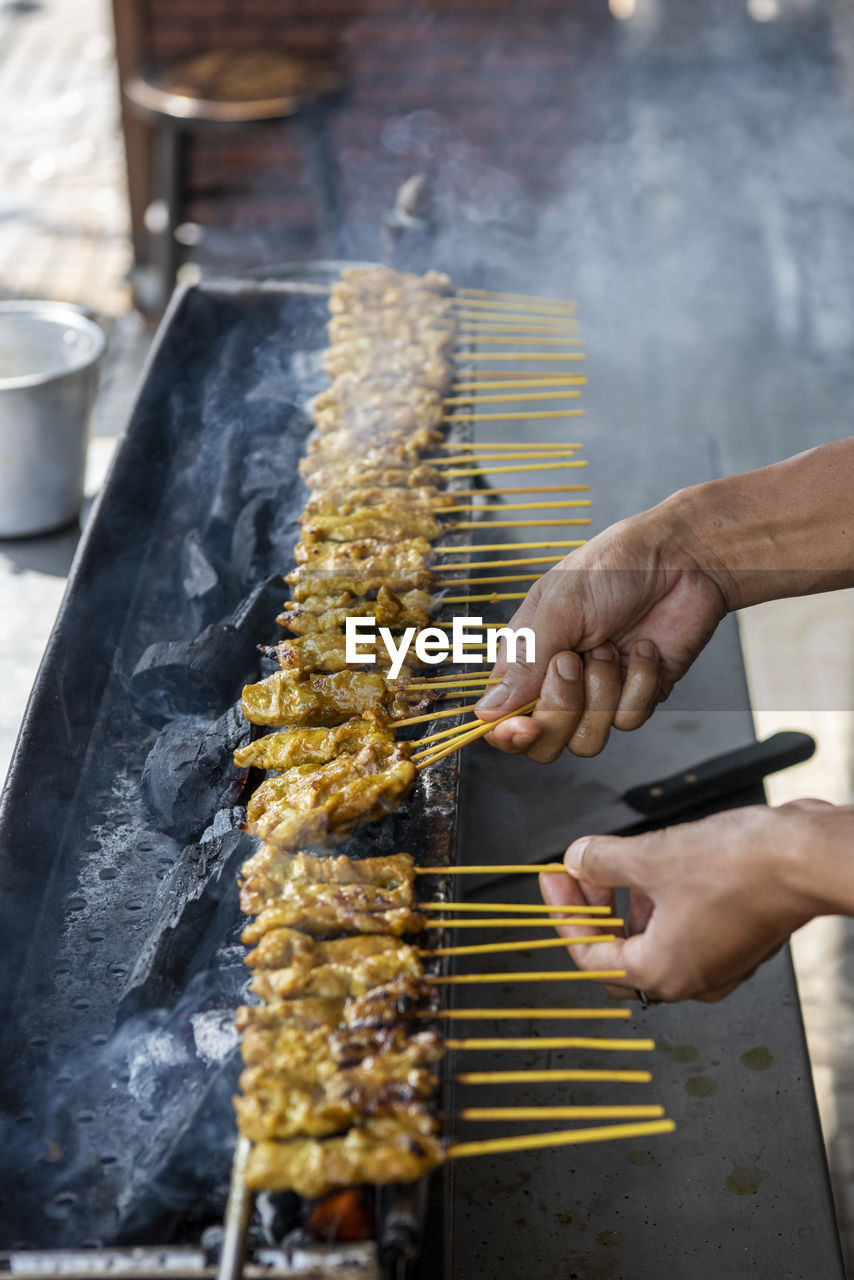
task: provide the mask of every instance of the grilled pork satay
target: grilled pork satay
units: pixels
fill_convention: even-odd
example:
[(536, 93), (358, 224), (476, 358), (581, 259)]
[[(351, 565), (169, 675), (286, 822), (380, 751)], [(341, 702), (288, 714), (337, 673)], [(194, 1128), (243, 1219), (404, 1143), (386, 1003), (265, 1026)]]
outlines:
[(352, 754), (371, 744), (378, 744), (382, 749), (390, 751), (394, 745), (394, 730), (380, 725), (374, 721), (355, 716), (334, 727), (290, 727), (281, 732), (266, 735), (235, 751), (234, 762), (239, 768), (256, 767), (266, 770), (285, 770), (300, 764), (325, 763), (341, 755)]
[(300, 996), (346, 997), (362, 995), (401, 976), (421, 978), (423, 971), (417, 950), (395, 938), (382, 935), (356, 936), (316, 942), (306, 935), (293, 930), (283, 930), (287, 937), (280, 940), (270, 936), (264, 954), (256, 957), (259, 962), (275, 951), (276, 956), (287, 956), (290, 962), (278, 968), (252, 964), (258, 969), (250, 985), (251, 992), (266, 1002)]
[(415, 591), (428, 592), (437, 576), (428, 570), (419, 570), (407, 577), (399, 573), (390, 581), (391, 576), (380, 573), (372, 574), (356, 570), (320, 571), (301, 567), (286, 575), (285, 581), (291, 586), (294, 603), (301, 603), (311, 599), (324, 596), (357, 598), (375, 596), (383, 587), (400, 596)]
[(386, 584), (390, 590), (396, 590), (393, 580), (394, 573), (409, 575), (430, 567), (434, 557), (431, 545), (427, 539), (421, 537), (398, 541), (367, 539), (330, 543), (297, 543), (294, 552), (297, 565), (325, 571), (349, 570), (373, 574), (390, 574)]
[(390, 689), (382, 675), (372, 673), (343, 671), (327, 675), (304, 676), (297, 669), (289, 668), (274, 673), (257, 683), (244, 687), (241, 707), (246, 720), (259, 725), (280, 726), (312, 723), (317, 726), (335, 725), (353, 716), (367, 716), (382, 724), (409, 714), (412, 706), (400, 691)]
[(378, 265), (367, 267), (345, 267), (331, 289), (329, 309), (332, 314), (353, 313), (364, 307), (371, 311), (379, 307), (398, 307), (412, 297), (429, 299), (430, 296), (448, 296), (453, 294), (452, 280), (448, 275), (432, 270), (422, 275), (397, 271), (392, 268)]
[(344, 514), (361, 509), (385, 509), (391, 506), (422, 510), (429, 513), (458, 503), (458, 496), (448, 490), (442, 491), (433, 486), (394, 487), (368, 486), (357, 487), (343, 486), (320, 492), (312, 497), (305, 506), (303, 516), (313, 516), (317, 514)]
[(399, 460), (361, 465), (351, 460), (327, 459), (316, 456), (305, 456), (299, 464), (299, 472), (308, 487), (315, 493), (345, 484), (408, 487), (441, 484), (445, 478), (439, 469), (423, 462), (410, 466)]
[[(353, 860), (345, 855), (319, 857), (303, 852), (287, 852), (265, 844), (243, 866), (244, 887), (241, 893), (241, 907), (249, 915), (262, 909), (266, 899), (285, 896), (292, 890), (314, 885), (333, 885), (368, 895), (380, 894), (381, 898), (367, 897), (350, 899), (360, 904), (365, 911), (400, 906), (412, 906), (415, 865), (411, 855), (404, 853)], [(255, 897), (251, 900), (243, 895), (252, 884)]]
[(433, 1032), (410, 1034), (403, 1027), (387, 1028), (369, 1034), (318, 1027), (307, 1031), (289, 1021), (267, 1037), (263, 1064), (246, 1068), (239, 1077), (243, 1098), (235, 1100), (240, 1131), (255, 1141), (334, 1133), (369, 1116), (402, 1116), (422, 1111), (438, 1086), (438, 1077), (432, 1069), (442, 1056), (441, 1039)]
[(451, 344), (450, 336), (446, 341), (410, 342), (395, 349), (382, 339), (373, 341), (366, 336), (338, 343), (324, 352), (322, 362), (324, 370), (332, 377), (348, 371), (380, 367), (390, 373), (405, 376), (416, 370), (426, 386), (444, 392), (449, 385), (451, 366), (448, 356)]
[[(435, 444), (434, 433), (421, 428), (411, 432), (400, 431), (389, 437), (384, 433), (366, 440), (344, 427), (338, 427), (335, 431), (314, 435), (307, 444), (304, 457), (299, 467), (304, 479), (316, 467), (345, 467), (357, 459), (368, 470), (378, 468), (414, 469), (423, 465), (421, 455)], [(435, 477), (437, 469), (431, 468)], [(373, 483), (367, 481), (356, 483)]]
[(326, 764), (297, 766), (262, 783), (253, 795), (248, 805), (246, 830), (288, 850), (304, 844), (326, 845), (342, 839), (366, 822), (375, 821), (396, 808), (415, 780), (417, 770), (408, 758), (412, 747), (400, 741), (390, 752), (370, 746), (353, 755), (341, 757)]
[(275, 1191), (292, 1190), (308, 1198), (318, 1197), (335, 1188), (365, 1182), (378, 1185), (390, 1182), (416, 1180), (442, 1162), (443, 1144), (435, 1132), (436, 1122), (432, 1115), (421, 1114), (411, 1119), (376, 1119), (349, 1130), (345, 1136), (322, 1140), (306, 1138), (282, 1142), (261, 1142), (254, 1145), (248, 1159), (246, 1182), (250, 1188)]
[[(321, 863), (351, 863), (349, 858), (312, 858), (312, 854), (293, 854), (266, 843), (241, 867), (241, 909), (248, 915), (265, 915), (265, 925), (275, 920), (275, 911), (283, 901), (301, 906), (315, 895), (327, 900), (331, 892), (342, 910), (352, 913), (377, 914), (411, 910), (414, 899), (412, 870), (397, 872), (392, 865), (382, 877), (374, 868), (375, 882), (336, 878), (315, 877), (314, 871), (301, 874), (302, 865), (309, 861)], [(328, 868), (328, 877), (345, 877), (352, 873), (350, 868)], [(389, 860), (370, 858), (370, 863)], [(398, 855), (409, 860), (408, 855)]]
[(235, 1017), (235, 1026), (241, 1034), (241, 1052), (245, 1066), (265, 1065), (274, 1054), (277, 1038), (283, 1026), (307, 1030), (322, 1028), (326, 1030), (375, 1031), (390, 1030), (396, 1033), (403, 1023), (414, 1020), (434, 997), (434, 991), (425, 980), (408, 976), (402, 976), (372, 990), (364, 996), (347, 998), (326, 998), (314, 997), (276, 1002), (269, 1004), (238, 1007)]
[(251, 924), (243, 931), (242, 940), (248, 945), (254, 945), (268, 932), (282, 927), (296, 929), (320, 938), (357, 934), (383, 934), (396, 937), (421, 932), (426, 926), (426, 918), (406, 907), (390, 908), (386, 910), (366, 911), (353, 906), (348, 900), (349, 894), (343, 889), (313, 886), (311, 890), (295, 894), (265, 907)]
[(302, 519), (302, 537), (305, 542), (331, 541), (344, 542), (368, 538), (387, 541), (422, 537), (432, 540), (438, 539), (448, 529), (431, 512), (408, 511), (402, 506), (387, 514), (379, 509), (368, 508), (355, 511), (345, 516), (328, 515)]
[[(336, 673), (347, 669), (357, 671), (369, 666), (374, 672), (385, 675), (390, 671), (391, 659), (384, 645), (375, 646), (364, 644), (360, 646), (360, 653), (369, 655), (358, 662), (347, 662), (346, 641), (342, 631), (334, 632), (318, 631), (302, 635), (297, 639), (284, 640), (273, 646), (259, 646), (260, 651), (273, 658), (284, 668), (296, 670), (304, 675), (330, 673)], [(425, 667), (411, 651), (396, 678), (403, 687), (416, 671)]]
[(321, 433), (344, 425), (358, 435), (377, 436), (387, 432), (406, 431), (423, 427), (436, 432), (441, 429), (445, 412), (443, 400), (437, 391), (422, 386), (416, 377), (392, 380), (373, 374), (347, 373), (337, 378), (330, 388), (314, 398), (313, 411), (317, 428)]
[[(335, 597), (311, 597), (303, 603), (288, 601), (284, 610), (276, 619), (277, 623), (299, 636), (329, 632), (342, 632), (349, 618), (360, 617), (372, 618), (378, 627), (383, 626), (400, 630), (410, 627), (422, 629), (429, 625), (430, 612), (420, 604), (424, 593), (411, 591), (405, 595), (418, 597), (418, 603), (410, 605), (381, 588), (375, 600), (358, 600), (354, 597), (346, 595)], [(432, 598), (426, 597), (430, 602), (432, 612)]]

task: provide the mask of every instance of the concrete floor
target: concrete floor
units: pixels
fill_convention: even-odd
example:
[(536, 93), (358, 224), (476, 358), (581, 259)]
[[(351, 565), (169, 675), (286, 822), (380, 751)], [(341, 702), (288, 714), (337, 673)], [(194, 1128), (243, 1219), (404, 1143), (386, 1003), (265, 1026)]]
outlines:
[[(610, 145), (583, 158), (564, 199), (544, 213), (539, 244), (528, 265), (532, 285), (579, 291), (591, 344), (591, 414), (624, 430), (705, 435), (718, 441), (723, 473), (744, 469), (850, 432), (850, 406), (854, 401), (854, 269), (847, 250), (854, 225), (854, 140), (849, 90), (854, 44), (842, 11), (825, 6), (837, 58), (820, 76), (813, 49), (788, 48), (784, 70), (727, 65), (699, 39), (688, 82), (680, 71), (678, 40), (651, 29), (650, 13), (668, 14), (668, 5), (640, 4), (615, 65), (625, 123)], [(51, 1), (34, 10), (24, 5), (0, 8), (0, 112), (7, 123), (0, 158), (0, 295), (63, 297), (115, 318), (90, 451), (87, 494), (98, 490), (124, 418), (148, 339), (126, 310), (129, 259), (107, 0)], [(769, 796), (775, 803), (806, 794), (849, 803), (854, 782), (854, 592), (750, 609), (740, 623), (759, 736), (784, 728), (807, 729), (820, 743), (816, 759), (770, 781)], [(854, 925), (827, 919), (800, 931), (795, 948), (815, 1078), (851, 1275), (854, 1271), (854, 982), (849, 975)], [(30, 686), (62, 594), (79, 533), (71, 530), (48, 538), (0, 544), (0, 777), (5, 771)], [(769, 126), (774, 119), (786, 118), (785, 142)]]

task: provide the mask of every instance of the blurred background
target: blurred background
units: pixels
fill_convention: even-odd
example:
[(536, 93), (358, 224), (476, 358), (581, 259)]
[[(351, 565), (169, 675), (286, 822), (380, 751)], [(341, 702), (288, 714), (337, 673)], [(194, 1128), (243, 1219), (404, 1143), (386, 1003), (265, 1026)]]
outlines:
[[(753, 467), (852, 432), (854, 351), (854, 1), (838, 0), (302, 0), (4, 0), (0, 10), (0, 299), (56, 299), (80, 305), (99, 320), (109, 338), (88, 454), (87, 498), (97, 493), (128, 412), (151, 339), (174, 284), (316, 257), (377, 259), (403, 247), (409, 262), (449, 269), (461, 283), (577, 297), (590, 353), (588, 412), (600, 433), (649, 439), (651, 450), (686, 434), (713, 442), (721, 474)], [(740, 621), (758, 734), (793, 727), (812, 731), (820, 744), (815, 760), (771, 781), (774, 802), (807, 794), (850, 803), (854, 746), (854, 602), (845, 592), (751, 609)], [(818, 920), (798, 935), (796, 955), (816, 1083), (849, 1265), (854, 1275), (854, 932), (846, 922)], [(0, 541), (0, 772), (5, 773), (26, 699), (58, 606), (80, 531), (76, 526), (46, 537)]]

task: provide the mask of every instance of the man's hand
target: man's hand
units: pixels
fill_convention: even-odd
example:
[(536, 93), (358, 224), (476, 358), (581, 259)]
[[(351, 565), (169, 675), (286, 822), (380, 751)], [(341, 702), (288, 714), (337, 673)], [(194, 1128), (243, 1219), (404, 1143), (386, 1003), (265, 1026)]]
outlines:
[(487, 736), (492, 744), (509, 753), (524, 753), (541, 764), (555, 760), (566, 745), (578, 756), (595, 756), (605, 747), (612, 725), (625, 731), (640, 727), (666, 697), (708, 641), (729, 606), (719, 581), (691, 550), (692, 540), (670, 502), (612, 527), (569, 556), (534, 585), (509, 625), (534, 629), (536, 661), (508, 663), (501, 652), (492, 674), (501, 678), (476, 705), (476, 713), (483, 721), (502, 716), (539, 695), (540, 701), (530, 717), (512, 717)]
[[(539, 877), (544, 900), (553, 906), (580, 903), (614, 906), (614, 888), (627, 887), (632, 890), (627, 939), (570, 948), (574, 961), (583, 969), (625, 969), (624, 997), (637, 989), (666, 1002), (691, 998), (713, 1002), (724, 998), (778, 950), (792, 932), (817, 914), (854, 914), (854, 806), (836, 807), (817, 800), (802, 800), (776, 808), (752, 807), (728, 811), (697, 822), (627, 838), (597, 836), (575, 840), (564, 858), (569, 875), (552, 874)], [(585, 931), (579, 926), (560, 925), (557, 933), (570, 939)]]

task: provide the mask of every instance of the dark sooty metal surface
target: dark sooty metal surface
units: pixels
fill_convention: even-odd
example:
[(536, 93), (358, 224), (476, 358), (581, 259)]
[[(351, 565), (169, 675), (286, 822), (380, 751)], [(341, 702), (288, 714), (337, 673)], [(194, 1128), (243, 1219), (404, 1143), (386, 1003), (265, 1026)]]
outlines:
[[(284, 587), (270, 577), (288, 571), (305, 493), (296, 469), (311, 427), (305, 402), (327, 383), (319, 361), (325, 342), (326, 299), (282, 287), (205, 285), (177, 296), (159, 336), (133, 417), (84, 543), (33, 694), (0, 810), (2, 1060), (1, 1247), (64, 1247), (112, 1243), (193, 1242), (223, 1215), (234, 1131), (231, 1101), (240, 1064), (231, 1016), (247, 985), (234, 874), (255, 843), (240, 833), (239, 778), (230, 769), (230, 752), (247, 728), (230, 710), (245, 680), (258, 677), (256, 644), (272, 637)], [(420, 780), (405, 808), (351, 838), (345, 851), (364, 855), (407, 848), (423, 863), (446, 863), (452, 850), (457, 769), (453, 755)]]

